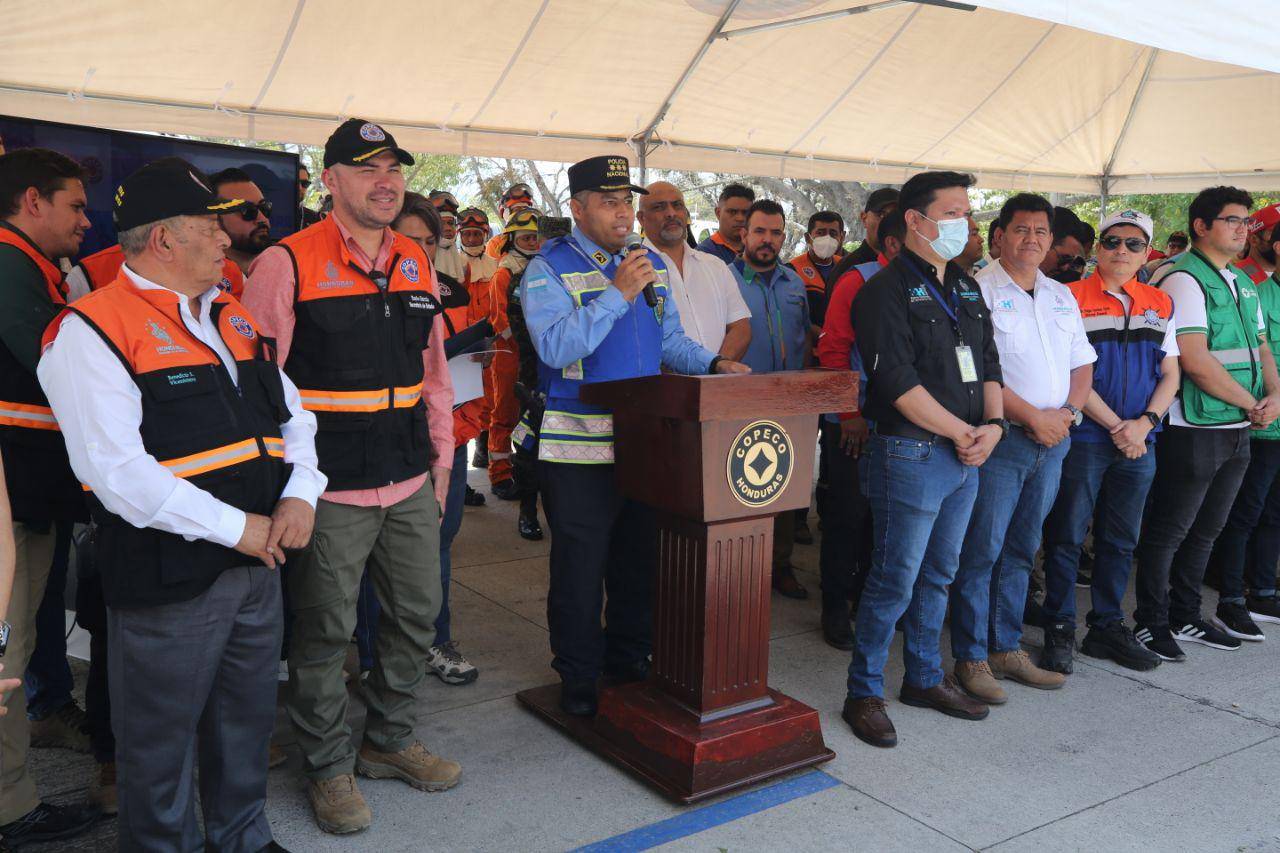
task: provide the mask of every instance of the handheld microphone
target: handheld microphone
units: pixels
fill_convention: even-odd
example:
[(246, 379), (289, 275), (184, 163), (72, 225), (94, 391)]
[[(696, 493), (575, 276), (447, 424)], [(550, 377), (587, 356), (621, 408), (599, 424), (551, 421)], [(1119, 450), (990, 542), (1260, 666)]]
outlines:
[[(625, 247), (628, 254), (638, 249), (644, 249), (643, 240), (638, 234), (632, 232), (625, 238)], [(646, 304), (652, 308), (657, 306), (657, 299), (656, 292), (654, 288), (654, 282), (650, 281), (644, 285), (643, 294)]]

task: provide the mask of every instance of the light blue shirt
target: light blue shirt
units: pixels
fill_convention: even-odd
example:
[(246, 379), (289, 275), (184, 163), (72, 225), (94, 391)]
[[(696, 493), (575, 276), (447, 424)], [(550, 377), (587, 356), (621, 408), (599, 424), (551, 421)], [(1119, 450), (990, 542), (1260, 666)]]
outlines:
[(789, 265), (779, 264), (769, 273), (757, 273), (740, 259), (729, 265), (736, 275), (741, 293), (751, 312), (751, 340), (742, 361), (757, 373), (804, 369), (808, 358), (808, 337), (811, 324), (807, 297), (804, 282)]
[[(618, 320), (633, 307), (612, 284), (598, 297), (579, 308), (554, 271), (540, 254), (532, 259), (521, 281), (521, 300), (530, 337), (539, 356), (546, 365), (559, 370), (587, 357), (596, 350)], [(668, 298), (665, 303), (662, 320), (662, 364), (677, 372), (692, 375), (706, 374), (714, 355), (684, 334), (674, 299)], [(597, 252), (609, 255), (575, 226), (572, 235), (589, 259)], [(613, 256), (620, 263), (623, 255)]]

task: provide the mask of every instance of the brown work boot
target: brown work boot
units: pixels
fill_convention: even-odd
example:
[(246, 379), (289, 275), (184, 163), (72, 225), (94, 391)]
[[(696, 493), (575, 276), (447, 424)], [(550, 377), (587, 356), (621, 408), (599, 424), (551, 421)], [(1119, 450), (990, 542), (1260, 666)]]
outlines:
[(267, 762), (268, 769), (273, 769), (286, 763), (288, 759), (287, 755), (281, 747), (273, 743), (269, 745), (269, 750)]
[(899, 696), (901, 702), (916, 707), (931, 708), (949, 716), (970, 720), (983, 720), (989, 715), (989, 707), (985, 704), (969, 697), (961, 688), (953, 675), (945, 675), (943, 681), (931, 688), (923, 689), (903, 683)]
[(114, 815), (118, 813), (116, 774), (116, 766), (115, 761), (97, 764), (97, 772), (90, 783), (88, 791), (88, 801), (106, 815)]
[(1019, 649), (1009, 652), (995, 652), (990, 654), (989, 659), (992, 673), (996, 679), (1010, 679), (1025, 685), (1045, 690), (1059, 689), (1066, 682), (1066, 675), (1042, 669), (1033, 664), (1025, 651)]
[(863, 741), (873, 746), (886, 748), (896, 746), (897, 742), (896, 730), (886, 712), (884, 700), (878, 697), (865, 697), (860, 699), (846, 698), (841, 716), (851, 727), (855, 735)]
[(400, 752), (388, 753), (377, 751), (367, 743), (363, 743), (357, 755), (356, 772), (370, 778), (398, 778), (416, 788), (427, 791), (442, 791), (457, 785), (462, 772), (459, 764), (432, 754), (419, 741), (415, 741)]
[(85, 713), (73, 700), (43, 719), (30, 721), (30, 746), (34, 748), (60, 748), (82, 753), (89, 753), (90, 744)]
[(978, 660), (974, 661), (956, 661), (954, 675), (960, 686), (972, 697), (988, 704), (1004, 704), (1007, 700), (1007, 695), (996, 681), (987, 660)]
[(372, 813), (366, 801), (358, 789), (353, 775), (345, 774), (330, 778), (309, 781), (308, 793), (318, 826), (324, 831), (336, 834), (348, 834), (366, 829), (371, 825)]

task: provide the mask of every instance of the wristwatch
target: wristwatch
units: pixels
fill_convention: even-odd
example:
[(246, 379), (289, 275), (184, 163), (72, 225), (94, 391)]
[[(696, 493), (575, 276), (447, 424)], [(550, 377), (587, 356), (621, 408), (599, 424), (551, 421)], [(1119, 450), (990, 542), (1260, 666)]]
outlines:
[(716, 354), (710, 362), (707, 369), (707, 375), (713, 374), (716, 372), (716, 368), (719, 362), (723, 360), (723, 356)]
[(1149, 420), (1153, 429), (1158, 428), (1160, 425), (1162, 418), (1153, 411), (1143, 411), (1141, 415)]
[(10, 631), (10, 625), (5, 621), (0, 621), (0, 659), (4, 656), (9, 641)]
[(1080, 426), (1083, 420), (1084, 414), (1080, 409), (1069, 403), (1066, 403), (1060, 407), (1069, 411), (1073, 418), (1073, 425)]
[(1010, 426), (1009, 420), (1002, 418), (993, 418), (985, 421), (983, 425), (995, 425), (1001, 429), (1001, 439), (1007, 438)]

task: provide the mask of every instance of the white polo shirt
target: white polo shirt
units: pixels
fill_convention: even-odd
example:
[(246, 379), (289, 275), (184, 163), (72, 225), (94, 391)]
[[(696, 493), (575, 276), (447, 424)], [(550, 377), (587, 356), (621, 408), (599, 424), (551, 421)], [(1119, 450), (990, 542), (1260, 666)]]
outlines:
[(671, 258), (646, 238), (644, 246), (661, 257), (668, 270), (668, 280), (686, 335), (713, 353), (718, 353), (724, 339), (727, 324), (751, 317), (751, 313), (742, 296), (733, 272), (725, 262), (715, 256), (689, 247), (685, 248), (683, 273)]
[(991, 313), (1004, 384), (1029, 404), (1039, 409), (1056, 409), (1066, 403), (1070, 385), (1070, 372), (1080, 366), (1093, 363), (1097, 357), (1087, 338), (1077, 303), (1069, 289), (1038, 271), (1033, 291), (1029, 293), (1012, 280), (998, 259), (978, 272), (975, 277)]

